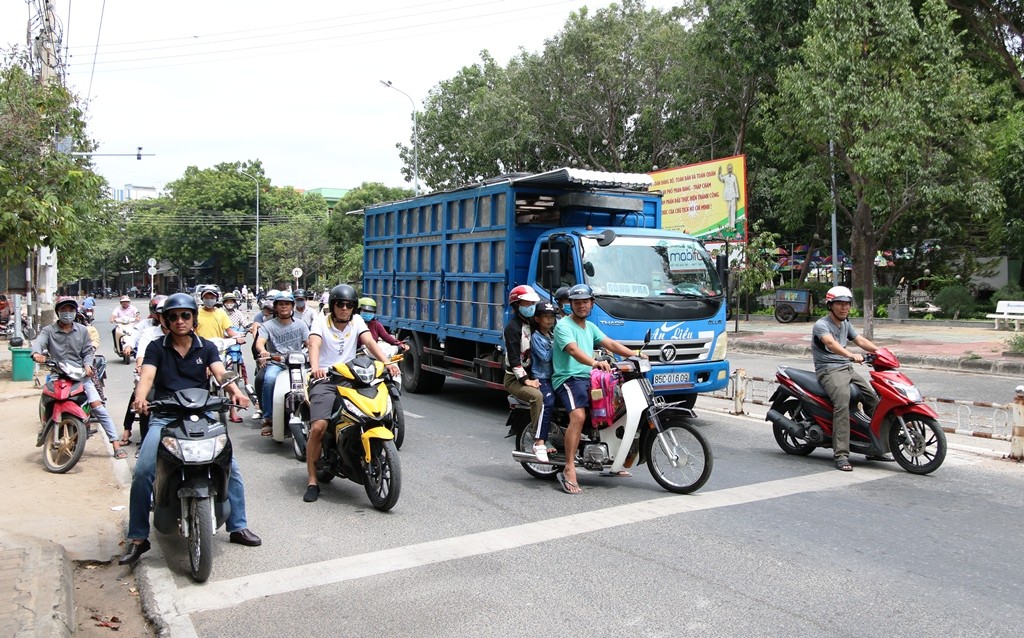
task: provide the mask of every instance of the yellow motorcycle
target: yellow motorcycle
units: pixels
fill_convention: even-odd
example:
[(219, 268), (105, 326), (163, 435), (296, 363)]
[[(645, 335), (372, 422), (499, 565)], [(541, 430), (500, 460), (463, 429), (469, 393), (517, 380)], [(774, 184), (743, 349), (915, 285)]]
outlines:
[(388, 511), (397, 503), (401, 489), (401, 468), (392, 430), (394, 406), (386, 381), (386, 365), (366, 355), (360, 355), (347, 362), (333, 365), (324, 381), (336, 384), (338, 393), (333, 412), (324, 435), (321, 456), (317, 463), (317, 478), (322, 483), (329, 483), (335, 476), (345, 478), (364, 486), (367, 495), (373, 506), (380, 511)]

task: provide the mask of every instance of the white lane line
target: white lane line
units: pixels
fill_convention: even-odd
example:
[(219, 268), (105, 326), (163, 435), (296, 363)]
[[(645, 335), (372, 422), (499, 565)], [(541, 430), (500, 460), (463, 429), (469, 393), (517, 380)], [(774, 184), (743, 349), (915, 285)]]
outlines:
[(416, 414), (403, 409), (403, 413), (408, 417), (410, 417), (419, 419), (426, 418), (422, 415)]
[(686, 496), (665, 497), (504, 528), (293, 567), (180, 589), (172, 600), (162, 601), (179, 616), (230, 607), (267, 596), (288, 593), (325, 585), (542, 543), (624, 525), (652, 520), (679, 514), (744, 504), (798, 494), (828, 490), (894, 476), (890, 469), (857, 468), (853, 473), (829, 472), (772, 481)]

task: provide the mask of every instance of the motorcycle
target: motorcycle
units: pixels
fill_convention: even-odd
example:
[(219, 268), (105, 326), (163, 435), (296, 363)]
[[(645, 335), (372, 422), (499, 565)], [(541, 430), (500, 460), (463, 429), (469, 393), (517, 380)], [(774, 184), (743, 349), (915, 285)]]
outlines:
[(163, 428), (157, 456), (153, 495), (154, 502), (153, 519), (154, 527), (162, 533), (169, 534), (176, 528), (187, 541), (190, 576), (197, 582), (205, 582), (211, 574), (213, 561), (213, 537), (231, 512), (227, 497), (232, 455), (232, 446), (223, 420), (211, 417), (214, 412), (222, 414), (231, 408), (230, 402), (200, 387), (176, 391), (172, 396), (150, 402), (151, 412), (171, 415), (175, 418)]
[(83, 315), (85, 319), (87, 325), (92, 325), (94, 321), (95, 317), (95, 313), (94, 308), (83, 308)]
[(276, 365), (285, 369), (276, 377), (273, 391), (272, 430), (272, 439), (281, 444), (289, 434), (293, 441), (293, 452), (297, 460), (305, 462), (306, 457), (305, 450), (309, 424), (308, 396), (306, 392), (306, 385), (309, 374), (308, 356), (304, 349), (271, 355), (267, 365)]
[[(115, 327), (114, 342), (116, 355), (126, 364), (130, 364), (134, 358), (135, 354), (134, 350), (130, 347), (135, 341), (139, 328), (138, 323), (130, 320), (117, 320)], [(124, 354), (127, 347), (129, 354)]]
[[(865, 364), (872, 366), (870, 384), (880, 400), (873, 414), (868, 416), (860, 407), (861, 397), (858, 387), (851, 384), (850, 419), (850, 451), (872, 457), (884, 457), (889, 453), (906, 472), (923, 475), (933, 472), (944, 462), (947, 446), (944, 432), (937, 422), (938, 414), (924, 402), (921, 394), (910, 379), (899, 371), (899, 360), (886, 347), (865, 355)], [(781, 366), (775, 375), (779, 385), (770, 400), (772, 406), (765, 419), (772, 423), (775, 439), (782, 450), (789, 454), (806, 456), (818, 447), (831, 448), (833, 408), (831, 401), (813, 372)]]
[[(401, 385), (402, 379), (400, 367), (398, 375), (393, 375), (385, 368), (384, 379), (391, 397), (392, 405), (392, 419), (386, 426), (395, 436), (395, 447), (400, 450), (404, 441), (405, 429), (405, 416), (401, 401)], [(401, 347), (378, 340), (378, 345), (390, 364), (391, 363), (398, 364), (404, 359)], [(361, 347), (358, 353), (369, 356), (365, 347)]]
[[(610, 427), (594, 427), (589, 408), (575, 458), (575, 466), (586, 470), (616, 473), (630, 467), (646, 463), (653, 478), (665, 490), (680, 494), (688, 494), (700, 489), (710, 477), (713, 467), (713, 457), (709, 445), (697, 429), (688, 421), (696, 416), (691, 409), (655, 396), (647, 375), (651, 369), (650, 360), (635, 355), (612, 364), (614, 373), (621, 379), (618, 385), (622, 396)], [(553, 410), (547, 445), (557, 450), (548, 454), (548, 462), (540, 461), (533, 452), (534, 437), (528, 404), (510, 395), (508, 399), (510, 411), (506, 425), (510, 428), (507, 437), (516, 436), (516, 450), (512, 455), (528, 473), (537, 478), (552, 480), (563, 470), (566, 461), (564, 439), (569, 420), (567, 411), (559, 404)], [(651, 340), (649, 332), (644, 345)]]
[[(313, 384), (328, 381), (336, 384), (339, 397), (323, 438), (320, 458), (317, 462), (317, 478), (320, 483), (327, 483), (337, 476), (362, 485), (373, 507), (381, 511), (388, 511), (396, 505), (401, 491), (401, 468), (394, 436), (389, 427), (392, 421), (394, 408), (390, 392), (385, 381), (386, 364), (366, 355), (357, 355), (353, 360), (333, 366), (323, 380), (315, 380)], [(308, 420), (303, 433), (308, 437)]]
[[(248, 383), (242, 347), (233, 336), (217, 339), (209, 339), (217, 347), (220, 357), (228, 372), (243, 382), (237, 384), (247, 395), (251, 399), (256, 396), (254, 388)], [(222, 397), (228, 396), (211, 375), (210, 392)], [(239, 333), (243, 335), (247, 333), (249, 326)], [(241, 330), (236, 327), (236, 331)]]
[(42, 447), (44, 468), (53, 473), (66, 473), (76, 465), (83, 455), (88, 435), (89, 407), (84, 386), (86, 378), (84, 367), (71, 363), (48, 360), (44, 364), (54, 372), (48, 376), (40, 398), (39, 411), (41, 429), (37, 437), (36, 447)]
[[(15, 322), (9, 318), (5, 321), (0, 322), (0, 337), (4, 337), (11, 340), (15, 335)], [(23, 316), (21, 319), (21, 333), (24, 339), (31, 341), (36, 336), (36, 332), (28, 318)]]

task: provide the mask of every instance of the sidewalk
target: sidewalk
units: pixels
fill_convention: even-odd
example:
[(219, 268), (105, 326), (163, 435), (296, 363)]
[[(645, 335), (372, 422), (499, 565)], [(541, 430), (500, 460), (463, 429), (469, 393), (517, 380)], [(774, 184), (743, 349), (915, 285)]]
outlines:
[(50, 474), (43, 469), (40, 449), (35, 447), (35, 435), (38, 430), (37, 404), (40, 391), (32, 382), (14, 382), (11, 378), (11, 355), (8, 344), (0, 342), (0, 410), (6, 415), (0, 431), (0, 467), (4, 468), (4, 518), (0, 526), (0, 636), (74, 636), (77, 624), (74, 595), (74, 561), (107, 562), (120, 553), (119, 542), (122, 537), (130, 472), (127, 461), (113, 461), (111, 449), (103, 436), (90, 436), (82, 460), (67, 474)]
[[(1011, 331), (994, 329), (991, 323), (927, 321), (921, 320), (892, 321), (875, 319), (872, 341), (893, 351), (904, 365), (977, 373), (985, 373), (1024, 377), (1024, 355), (1009, 354), (1006, 341), (1015, 334)], [(730, 320), (727, 325), (730, 351), (769, 354), (782, 354), (810, 357), (812, 321), (797, 321), (787, 324), (778, 323), (773, 317), (753, 314), (747, 322), (741, 314), (737, 333), (735, 320)], [(862, 320), (854, 319), (854, 327), (862, 333)]]

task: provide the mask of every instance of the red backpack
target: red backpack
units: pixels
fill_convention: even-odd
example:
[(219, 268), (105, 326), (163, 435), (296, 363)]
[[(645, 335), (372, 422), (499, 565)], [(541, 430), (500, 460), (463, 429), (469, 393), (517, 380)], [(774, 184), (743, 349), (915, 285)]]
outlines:
[(617, 415), (623, 404), (621, 390), (619, 386), (620, 378), (616, 372), (606, 372), (602, 370), (593, 369), (590, 376), (591, 384), (591, 423), (595, 428), (602, 429), (612, 425), (616, 419)]

